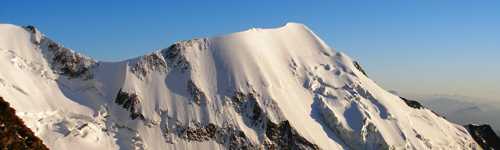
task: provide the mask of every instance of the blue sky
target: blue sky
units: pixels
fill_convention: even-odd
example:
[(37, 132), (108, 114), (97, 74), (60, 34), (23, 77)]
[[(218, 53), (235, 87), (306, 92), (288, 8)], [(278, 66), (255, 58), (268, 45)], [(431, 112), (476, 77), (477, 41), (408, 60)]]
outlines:
[(100, 1), (96, 0), (76, 1), (53, 1), (2, 0), (0, 8), (0, 22), (21, 25), (33, 24), (47, 35), (69, 47), (99, 60), (121, 60), (141, 55), (159, 48), (166, 48), (175, 41), (231, 33), (254, 27), (275, 27), (283, 25), (287, 22), (298, 22), (306, 24), (331, 46), (359, 60), (372, 78), (386, 88), (396, 90), (402, 93), (439, 94), (452, 94), (499, 99), (500, 95), (500, 1), (454, 1), (440, 0), (396, 1), (392, 0), (370, 1), (326, 1), (296, 1), (292, 0), (282, 1), (235, 1), (231, 0), (209, 1)]

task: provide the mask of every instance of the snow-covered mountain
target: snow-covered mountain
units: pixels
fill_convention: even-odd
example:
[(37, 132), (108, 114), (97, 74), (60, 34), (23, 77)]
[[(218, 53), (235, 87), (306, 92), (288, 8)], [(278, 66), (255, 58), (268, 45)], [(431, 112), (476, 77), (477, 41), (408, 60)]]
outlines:
[(464, 127), (451, 123), (427, 109), (415, 107), (383, 89), (366, 76), (360, 65), (345, 54), (332, 49), (305, 26), (297, 23), (289, 23), (282, 27), (271, 29), (254, 29), (223, 36), (182, 41), (171, 46), (140, 57), (118, 62), (106, 62), (98, 61), (77, 53), (48, 38), (33, 27), (21, 27), (5, 24), (0, 25), (0, 95), (16, 109), (17, 113), (43, 142), (52, 149), (259, 149), (474, 149), (481, 149)]

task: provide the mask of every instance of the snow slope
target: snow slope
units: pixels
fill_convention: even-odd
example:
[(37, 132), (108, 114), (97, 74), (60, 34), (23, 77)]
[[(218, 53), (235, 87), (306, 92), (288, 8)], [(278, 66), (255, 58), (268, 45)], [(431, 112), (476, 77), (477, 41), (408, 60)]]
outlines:
[(331, 48), (303, 24), (289, 23), (282, 27), (271, 29), (253, 29), (224, 36), (180, 41), (171, 46), (140, 57), (118, 62), (100, 62), (74, 52), (51, 40), (32, 27), (22, 27), (6, 24), (0, 24), (0, 96), (7, 100), (31, 129), (52, 149), (267, 149), (476, 149), (480, 149), (463, 127), (449, 122), (426, 109), (418, 109), (407, 106), (400, 98), (384, 90), (366, 76), (348, 56)]

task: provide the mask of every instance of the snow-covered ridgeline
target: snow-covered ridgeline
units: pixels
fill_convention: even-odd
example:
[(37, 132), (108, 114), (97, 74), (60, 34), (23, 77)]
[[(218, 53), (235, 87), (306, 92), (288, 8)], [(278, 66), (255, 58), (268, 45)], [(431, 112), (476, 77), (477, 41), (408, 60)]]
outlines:
[(254, 29), (223, 36), (183, 41), (176, 43), (169, 47), (138, 58), (117, 62), (99, 62), (65, 48), (44, 36), (34, 28), (24, 28), (11, 25), (0, 25), (0, 64), (3, 69), (0, 73), (0, 95), (10, 102), (27, 124), (50, 148), (57, 149), (116, 149), (256, 149), (260, 148), (273, 149), (291, 148), (306, 149), (426, 149), (430, 148), (453, 149), (474, 149), (479, 148), (464, 128), (449, 122), (428, 110), (409, 107), (403, 100), (381, 88), (366, 76), (357, 63), (341, 52), (337, 52), (328, 46), (303, 24), (289, 23), (283, 27), (272, 29)]

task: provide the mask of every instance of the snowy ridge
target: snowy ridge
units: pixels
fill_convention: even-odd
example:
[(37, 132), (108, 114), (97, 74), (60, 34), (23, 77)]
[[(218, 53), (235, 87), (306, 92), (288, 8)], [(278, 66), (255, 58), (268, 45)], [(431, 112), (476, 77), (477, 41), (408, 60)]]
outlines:
[(254, 29), (223, 36), (190, 40), (178, 42), (169, 47), (138, 58), (117, 62), (100, 62), (74, 52), (49, 39), (34, 28), (0, 24), (0, 65), (4, 68), (0, 73), (0, 95), (9, 101), (30, 128), (52, 149), (140, 149), (343, 149), (480, 149), (465, 128), (451, 123), (428, 110), (409, 107), (403, 100), (381, 88), (368, 78), (357, 63), (346, 55), (329, 47), (306, 26), (296, 23), (289, 23), (282, 27), (273, 29)]

